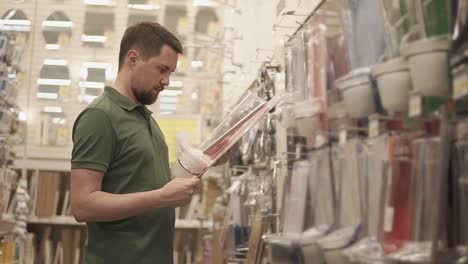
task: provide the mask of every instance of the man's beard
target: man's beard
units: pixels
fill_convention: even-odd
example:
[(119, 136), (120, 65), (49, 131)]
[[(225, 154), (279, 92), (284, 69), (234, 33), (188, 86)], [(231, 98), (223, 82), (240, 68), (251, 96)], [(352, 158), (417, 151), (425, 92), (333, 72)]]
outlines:
[(148, 91), (144, 90), (132, 89), (134, 93), (135, 97), (138, 101), (139, 102), (144, 105), (149, 105), (153, 104), (157, 100), (158, 94), (153, 94), (155, 93), (151, 90)]

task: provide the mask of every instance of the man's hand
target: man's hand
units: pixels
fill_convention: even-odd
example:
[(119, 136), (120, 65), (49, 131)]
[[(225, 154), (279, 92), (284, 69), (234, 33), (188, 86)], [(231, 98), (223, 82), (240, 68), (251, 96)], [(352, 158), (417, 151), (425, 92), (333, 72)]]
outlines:
[(196, 189), (201, 183), (201, 179), (195, 176), (190, 178), (176, 178), (171, 181), (164, 186), (161, 190), (161, 201), (168, 206), (173, 207), (177, 207), (185, 205), (189, 203)]

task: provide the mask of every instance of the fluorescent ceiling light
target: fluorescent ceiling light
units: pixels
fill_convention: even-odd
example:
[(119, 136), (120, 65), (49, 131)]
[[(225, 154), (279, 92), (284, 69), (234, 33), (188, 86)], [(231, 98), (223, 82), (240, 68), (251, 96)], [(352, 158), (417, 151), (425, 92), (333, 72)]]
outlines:
[(30, 30), (30, 26), (20, 25), (5, 25), (0, 23), (0, 31), (10, 31), (25, 32), (29, 32)]
[(177, 99), (176, 97), (168, 96), (160, 96), (159, 100), (161, 104), (162, 103), (173, 103), (171, 104), (177, 103)]
[(98, 62), (86, 62), (82, 64), (83, 67), (88, 68), (94, 68), (107, 69), (111, 69), (112, 67), (112, 63)]
[(109, 6), (113, 5), (113, 1), (111, 0), (84, 0), (84, 3), (88, 5), (98, 5)]
[(170, 82), (169, 86), (172, 87), (183, 87), (183, 82), (179, 81), (170, 81)]
[(71, 80), (63, 79), (46, 79), (40, 78), (39, 80), (38, 78), (37, 84), (42, 85), (51, 85), (64, 86), (68, 86), (71, 84)]
[(52, 122), (55, 124), (65, 124), (65, 119), (63, 118), (58, 117), (54, 117), (53, 119), (52, 117)]
[(89, 88), (103, 89), (105, 87), (105, 83), (103, 82), (81, 82), (79, 83), (80, 87)]
[(7, 25), (16, 25), (25, 26), (29, 26), (31, 25), (31, 21), (29, 20), (16, 20), (4, 19), (0, 19), (0, 24)]
[(166, 90), (162, 91), (161, 97), (162, 96), (177, 96), (183, 94), (183, 91), (179, 90)]
[(191, 64), (192, 68), (199, 68), (203, 66), (203, 61), (192, 61)]
[(134, 9), (145, 10), (156, 10), (161, 8), (162, 7), (158, 4), (128, 4), (128, 8)]
[(61, 66), (65, 66), (67, 65), (67, 61), (66, 60), (50, 59), (45, 59), (44, 61), (44, 65), (48, 65)]
[(46, 49), (49, 50), (56, 50), (60, 49), (60, 44), (46, 44)]
[(69, 21), (56, 21), (46, 20), (42, 22), (42, 26), (45, 27), (51, 27), (68, 28), (72, 28), (73, 26), (73, 22)]
[(106, 36), (94, 35), (88, 35), (82, 34), (81, 36), (81, 40), (84, 42), (90, 42), (105, 43), (107, 41), (107, 37)]
[(208, 0), (193, 0), (192, 2), (193, 6), (211, 6), (213, 5), (212, 1)]
[(19, 112), (18, 119), (21, 121), (26, 121), (27, 119), (27, 115), (24, 111), (20, 111), (22, 112)]
[(37, 98), (44, 99), (58, 99), (58, 94), (56, 93), (48, 93), (38, 92), (37, 94)]
[(43, 112), (52, 113), (62, 113), (62, 107), (48, 106), (44, 107), (43, 108)]
[(160, 103), (160, 109), (167, 110), (175, 110), (177, 109), (177, 105), (175, 104), (170, 104)]

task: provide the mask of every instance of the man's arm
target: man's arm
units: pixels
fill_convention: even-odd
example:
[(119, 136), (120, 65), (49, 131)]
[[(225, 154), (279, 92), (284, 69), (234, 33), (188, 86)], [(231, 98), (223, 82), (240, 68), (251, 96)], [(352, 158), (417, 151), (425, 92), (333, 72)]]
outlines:
[(70, 187), (71, 206), (72, 214), (78, 222), (97, 222), (114, 221), (126, 218), (143, 213), (150, 210), (165, 207), (177, 207), (189, 203), (196, 187), (202, 182), (198, 177), (187, 178), (177, 178), (173, 180), (160, 189), (144, 192), (124, 194), (113, 194), (102, 191), (102, 180), (105, 174), (101, 171), (86, 169), (72, 169)]

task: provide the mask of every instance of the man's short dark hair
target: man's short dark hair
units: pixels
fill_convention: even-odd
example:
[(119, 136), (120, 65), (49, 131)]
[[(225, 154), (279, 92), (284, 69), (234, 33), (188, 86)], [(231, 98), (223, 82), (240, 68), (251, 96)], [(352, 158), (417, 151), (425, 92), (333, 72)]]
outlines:
[(179, 54), (183, 54), (183, 48), (181, 42), (168, 30), (160, 24), (151, 22), (142, 22), (127, 28), (121, 41), (119, 56), (119, 72), (122, 67), (128, 50), (135, 49), (140, 52), (144, 59), (148, 59), (159, 55), (163, 46), (166, 44)]

